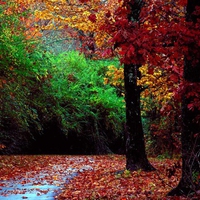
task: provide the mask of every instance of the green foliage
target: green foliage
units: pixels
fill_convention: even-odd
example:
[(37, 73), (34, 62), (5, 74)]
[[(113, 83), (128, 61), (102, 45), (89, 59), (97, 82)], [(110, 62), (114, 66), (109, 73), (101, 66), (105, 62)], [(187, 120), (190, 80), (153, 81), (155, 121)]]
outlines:
[[(111, 139), (119, 137), (123, 130), (125, 118), (125, 113), (123, 99), (118, 97), (115, 88), (103, 84), (103, 78), (107, 65), (115, 61), (88, 60), (81, 54), (78, 52), (73, 51), (69, 52), (65, 52), (51, 58), (52, 66), (49, 70), (52, 76), (51, 83), (51, 87), (45, 87), (45, 93), (52, 95), (56, 103), (51, 109), (54, 114), (59, 117), (61, 127), (66, 133), (73, 131), (85, 137), (91, 137), (95, 140), (101, 140), (100, 143), (107, 140), (105, 133), (112, 134)], [(112, 135), (113, 132), (116, 135)]]
[[(39, 70), (45, 68), (41, 66), (41, 62), (35, 59), (37, 53), (43, 54), (37, 47), (38, 42), (31, 40), (27, 40), (24, 34), (25, 28), (20, 19), (23, 15), (25, 18), (28, 12), (20, 13), (16, 12), (12, 12), (9, 14), (5, 12), (8, 8), (12, 8), (15, 4), (11, 4), (8, 0), (5, 5), (0, 5), (0, 77), (0, 142), (5, 145), (4, 151), (8, 153), (12, 152), (9, 146), (14, 149), (15, 153), (19, 153), (21, 150), (26, 148), (33, 139), (32, 129), (30, 126), (32, 123), (37, 131), (41, 131), (42, 127), (40, 123), (37, 111), (33, 105), (38, 103), (31, 97), (34, 90), (41, 88), (41, 83), (38, 78), (44, 75), (44, 70)], [(18, 148), (16, 145), (18, 142)]]
[[(25, 24), (21, 22), (21, 17), (28, 18), (30, 11), (18, 12), (12, 12), (8, 14), (4, 11), (11, 5), (9, 0), (8, 4), (0, 5), (0, 90), (0, 130), (0, 141), (12, 137), (7, 133), (14, 131), (19, 134), (24, 133), (28, 133), (28, 135), (37, 140), (39, 136), (44, 134), (52, 124), (59, 130), (68, 137), (69, 133), (77, 140), (88, 142), (89, 149), (93, 145), (93, 150), (100, 153), (108, 151), (109, 144), (113, 144), (117, 139), (121, 140), (125, 119), (125, 112), (123, 98), (117, 96), (115, 88), (109, 85), (104, 85), (103, 80), (105, 74), (108, 66), (118, 62), (113, 60), (88, 60), (83, 55), (76, 51), (66, 52), (54, 55), (45, 49), (40, 39), (28, 39), (25, 35), (26, 28)], [(16, 135), (13, 140), (17, 140)], [(53, 133), (56, 137), (57, 132)]]
[(26, 131), (31, 132), (29, 125), (33, 123), (36, 128), (41, 131), (41, 125), (39, 121), (37, 110), (34, 108), (34, 104), (38, 104), (33, 97), (33, 93), (42, 89), (41, 77), (46, 76), (47, 74), (47, 63), (44, 62), (48, 60), (44, 54), (39, 47), (39, 41), (27, 40), (24, 34), (25, 26), (21, 23), (20, 18), (21, 16), (26, 17), (27, 11), (23, 13), (13, 13), (9, 15), (4, 12), (7, 7), (1, 4), (0, 9), (0, 60), (0, 111), (1, 109), (0, 118), (0, 128), (3, 130), (13, 130)]
[(131, 176), (131, 171), (127, 170), (125, 170), (124, 173), (124, 177), (126, 178), (130, 178)]
[[(54, 120), (56, 120), (60, 130), (67, 135), (70, 132), (78, 133), (80, 136), (96, 142), (100, 146), (98, 151), (105, 151), (105, 146), (115, 138), (121, 137), (124, 125), (125, 115), (123, 99), (117, 97), (115, 89), (110, 86), (103, 84), (103, 77), (107, 66), (112, 61), (96, 61), (88, 60), (77, 52), (67, 52), (57, 55), (53, 55), (48, 52), (42, 51), (39, 45), (34, 44), (34, 48), (30, 47), (34, 41), (27, 41), (22, 34), (16, 36), (7, 34), (1, 31), (1, 45), (0, 43), (1, 52), (0, 69), (3, 74), (1, 77), (1, 96), (0, 100), (1, 106), (1, 127), (5, 130), (16, 129), (16, 130), (28, 132), (34, 135), (36, 133), (42, 134), (47, 126)], [(15, 40), (10, 39), (6, 37), (14, 37)]]
[(194, 183), (199, 184), (200, 177), (200, 173), (197, 171), (193, 171), (192, 174), (192, 179)]
[(157, 159), (162, 160), (167, 158), (170, 159), (171, 158), (171, 154), (170, 156), (169, 154), (166, 150), (166, 152), (162, 154), (157, 156)]

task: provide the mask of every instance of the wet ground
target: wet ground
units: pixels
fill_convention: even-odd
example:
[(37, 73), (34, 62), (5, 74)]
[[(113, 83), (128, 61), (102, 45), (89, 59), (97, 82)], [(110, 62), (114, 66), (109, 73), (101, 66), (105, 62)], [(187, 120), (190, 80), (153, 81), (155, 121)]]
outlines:
[[(33, 171), (29, 177), (29, 172), (27, 172), (26, 177), (15, 177), (14, 179), (7, 181), (0, 181), (0, 200), (7, 199), (11, 200), (26, 199), (32, 199), (30, 200), (38, 199), (53, 200), (59, 192), (61, 189), (68, 181), (70, 179), (77, 175), (78, 173), (76, 169), (69, 168), (68, 170), (63, 171), (57, 170), (63, 166), (56, 165), (58, 166), (53, 166), (54, 170), (46, 171), (42, 171), (35, 173), (35, 177), (33, 177)], [(48, 176), (53, 177), (51, 181), (47, 178), (50, 177)], [(55, 174), (50, 174), (50, 173), (54, 173)]]
[[(78, 169), (64, 166), (64, 164), (60, 164), (56, 165), (54, 164), (48, 170), (34, 171), (28, 172), (23, 176), (18, 176), (10, 180), (1, 180), (0, 183), (0, 200), (20, 200), (24, 199), (37, 200), (51, 200), (56, 199), (56, 197), (61, 191), (65, 184), (67, 184), (69, 180), (76, 176), (80, 173), (85, 170), (93, 170), (91, 166), (87, 165), (82, 165), (82, 167)], [(75, 159), (77, 160), (73, 160), (73, 161), (81, 163), (83, 161), (79, 159)]]

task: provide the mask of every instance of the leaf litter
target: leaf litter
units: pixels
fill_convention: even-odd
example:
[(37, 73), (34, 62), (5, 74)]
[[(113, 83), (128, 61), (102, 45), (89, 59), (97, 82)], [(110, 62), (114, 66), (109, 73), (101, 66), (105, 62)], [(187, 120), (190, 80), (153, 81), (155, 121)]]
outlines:
[[(153, 172), (146, 172), (138, 170), (139, 171), (132, 172), (125, 170), (125, 166), (126, 162), (125, 156), (119, 155), (105, 155), (101, 156), (93, 156), (94, 163), (90, 163), (91, 167), (95, 170), (89, 171), (85, 171), (81, 173), (77, 176), (70, 180), (65, 186), (62, 193), (58, 197), (59, 200), (92, 200), (96, 199), (101, 200), (105, 199), (114, 200), (145, 199), (143, 200), (152, 199), (183, 199), (181, 200), (188, 199), (185, 197), (166, 197), (166, 195), (171, 189), (177, 185), (181, 176), (181, 165), (176, 163), (180, 163), (180, 161), (176, 159), (166, 159), (160, 160), (154, 158), (150, 159), (151, 163), (155, 166), (157, 170)], [(168, 171), (176, 164), (176, 168), (173, 174), (169, 174)]]
[[(122, 155), (111, 155), (96, 155), (92, 156), (82, 155), (73, 156), (57, 155), (33, 155), (1, 156), (0, 165), (0, 195), (6, 191), (1, 192), (1, 188), (5, 187), (8, 180), (20, 180), (23, 185), (29, 183), (36, 186), (47, 184), (57, 185), (60, 189), (60, 194), (54, 197), (55, 199), (62, 200), (81, 200), (108, 199), (112, 200), (147, 199), (182, 199), (180, 200), (189, 199), (186, 197), (166, 197), (166, 194), (174, 187), (178, 184), (181, 176), (181, 167), (180, 160), (174, 159), (162, 159), (150, 158), (150, 161), (157, 170), (152, 172), (145, 172), (140, 170), (132, 172), (125, 170), (126, 158)], [(48, 193), (48, 189), (39, 189), (35, 191), (39, 194), (37, 195)], [(23, 190), (11, 190), (10, 193), (26, 193), (26, 188)], [(75, 174), (73, 177), (68, 175), (73, 173)]]

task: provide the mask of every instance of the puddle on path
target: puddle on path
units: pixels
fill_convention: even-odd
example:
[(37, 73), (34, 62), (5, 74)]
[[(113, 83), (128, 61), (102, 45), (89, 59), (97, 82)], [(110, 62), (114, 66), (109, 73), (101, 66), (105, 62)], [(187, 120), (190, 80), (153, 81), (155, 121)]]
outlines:
[[(24, 199), (33, 200), (54, 200), (56, 196), (60, 193), (65, 184), (67, 184), (69, 180), (76, 176), (80, 173), (86, 170), (94, 170), (91, 166), (85, 164), (85, 159), (80, 157), (70, 158), (66, 157), (66, 159), (69, 163), (57, 164), (50, 164), (47, 168), (37, 171), (28, 171), (25, 175), (21, 176), (14, 177), (13, 179), (5, 180), (0, 180), (0, 200), (20, 200)], [(70, 163), (74, 163), (77, 164), (78, 168), (69, 167)], [(91, 158), (87, 158), (89, 163), (93, 163), (95, 161)]]
[[(63, 165), (57, 165), (52, 167), (55, 169), (48, 171), (43, 171), (37, 172), (33, 175), (34, 172), (27, 172), (26, 177), (15, 177), (15, 179), (13, 179), (6, 181), (0, 181), (0, 200), (8, 199), (11, 200), (16, 200), (29, 199), (33, 200), (37, 199), (44, 200), (51, 200), (55, 199), (55, 196), (59, 193), (62, 186), (75, 176), (77, 176), (78, 173), (76, 169), (70, 168), (64, 171), (58, 170), (63, 167), (61, 166)], [(28, 175), (31, 174), (30, 176)]]
[[(49, 169), (38, 171), (40, 172), (36, 171), (27, 172), (25, 176), (20, 176), (13, 178), (15, 179), (7, 180), (0, 180), (0, 200), (20, 200), (24, 199), (37, 200), (52, 200), (56, 199), (56, 195), (60, 193), (63, 186), (71, 179), (76, 176), (80, 173), (86, 170), (93, 170), (93, 168), (89, 165), (82, 165), (82, 167), (78, 169), (68, 167), (67, 168), (65, 164), (59, 164), (57, 165), (52, 165)], [(76, 162), (77, 163), (81, 163), (85, 161), (76, 158), (72, 160)]]

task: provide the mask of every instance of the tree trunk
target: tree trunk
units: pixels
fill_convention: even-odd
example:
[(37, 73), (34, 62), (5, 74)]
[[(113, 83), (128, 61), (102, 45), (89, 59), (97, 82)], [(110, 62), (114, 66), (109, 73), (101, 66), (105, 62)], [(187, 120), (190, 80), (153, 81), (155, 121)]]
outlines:
[[(126, 169), (133, 171), (140, 169), (147, 171), (151, 171), (156, 170), (148, 161), (145, 149), (144, 136), (141, 118), (140, 102), (140, 98), (141, 88), (137, 84), (137, 80), (140, 76), (139, 67), (142, 65), (137, 65), (133, 63), (131, 64), (124, 64), (124, 74), (125, 90), (126, 112), (126, 136), (125, 134), (126, 142)], [(134, 0), (132, 1), (125, 1), (125, 5), (129, 10), (127, 17), (130, 22), (135, 22), (139, 23), (139, 17), (143, 2), (142, 0)]]
[[(192, 97), (188, 97), (188, 95), (193, 89), (186, 86), (185, 92), (182, 98), (182, 131), (181, 135), (182, 151), (182, 176), (180, 181), (177, 187), (171, 190), (168, 194), (168, 196), (176, 196), (187, 195), (200, 189), (200, 182), (199, 180), (200, 172), (200, 124), (196, 118), (200, 116), (200, 110), (197, 108), (193, 109), (189, 109), (188, 106), (194, 98)], [(189, 47), (189, 55), (185, 55), (184, 74), (185, 83), (194, 84), (200, 83), (200, 66), (199, 49), (196, 54), (194, 52), (195, 44), (191, 44), (187, 47)], [(188, 2), (187, 9), (186, 20), (189, 21), (197, 22), (197, 17), (193, 16), (192, 14), (195, 9), (196, 5), (200, 6), (200, 0), (189, 0)], [(195, 60), (195, 65), (194, 63)]]
[(151, 164), (149, 163), (145, 150), (144, 136), (141, 118), (140, 101), (140, 94), (141, 90), (139, 86), (137, 86), (137, 80), (139, 72), (139, 67), (141, 66), (130, 64), (125, 64), (124, 67), (124, 73), (125, 89), (126, 111), (126, 167), (127, 169), (132, 171), (140, 169), (147, 171), (150, 171), (155, 170)]

